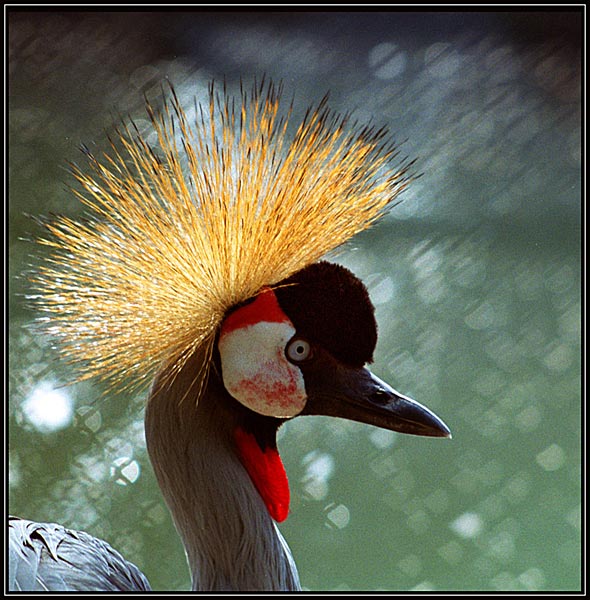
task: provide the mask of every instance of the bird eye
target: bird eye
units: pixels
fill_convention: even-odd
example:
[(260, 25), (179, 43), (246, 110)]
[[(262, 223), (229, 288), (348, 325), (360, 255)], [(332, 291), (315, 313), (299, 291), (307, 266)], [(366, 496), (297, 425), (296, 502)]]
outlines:
[(302, 362), (310, 358), (312, 354), (312, 349), (310, 343), (303, 339), (299, 338), (293, 338), (288, 344), (286, 348), (286, 356), (290, 361), (295, 363)]

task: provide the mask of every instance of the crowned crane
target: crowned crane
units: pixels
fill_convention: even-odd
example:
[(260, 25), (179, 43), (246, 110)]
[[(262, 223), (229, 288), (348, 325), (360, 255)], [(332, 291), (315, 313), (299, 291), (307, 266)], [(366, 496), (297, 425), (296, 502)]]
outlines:
[[(293, 128), (292, 110), (281, 110), (281, 87), (264, 81), (241, 91), (237, 101), (226, 91), (210, 86), (208, 103), (194, 105), (190, 118), (172, 88), (159, 111), (146, 102), (156, 141), (150, 142), (131, 121), (119, 128), (108, 153), (97, 158), (84, 148), (90, 168), (71, 167), (77, 183), (74, 192), (91, 214), (83, 223), (60, 216), (44, 223), (46, 234), (40, 241), (51, 249), (50, 257), (34, 277), (35, 299), (48, 333), (57, 339), (66, 359), (79, 367), (79, 379), (97, 376), (116, 388), (151, 380), (145, 416), (146, 445), (160, 487), (186, 551), (194, 590), (255, 591), (301, 589), (295, 563), (277, 526), (289, 513), (289, 484), (277, 447), (277, 431), (284, 422), (300, 415), (330, 415), (415, 435), (450, 437), (449, 428), (427, 408), (391, 388), (368, 370), (377, 342), (377, 325), (366, 287), (350, 270), (322, 258), (377, 220), (412, 179), (408, 160), (392, 165), (398, 153), (385, 130), (350, 123), (350, 118), (332, 113), (324, 99)], [(18, 590), (148, 590), (146, 577), (107, 544), (79, 531), (12, 518), (10, 524), (9, 586)]]

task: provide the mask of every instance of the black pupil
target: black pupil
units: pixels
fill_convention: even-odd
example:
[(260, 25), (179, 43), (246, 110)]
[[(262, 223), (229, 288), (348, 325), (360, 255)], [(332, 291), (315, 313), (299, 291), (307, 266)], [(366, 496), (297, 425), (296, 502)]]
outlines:
[(299, 354), (303, 354), (305, 350), (305, 349), (303, 345), (300, 345), (296, 347), (296, 352)]

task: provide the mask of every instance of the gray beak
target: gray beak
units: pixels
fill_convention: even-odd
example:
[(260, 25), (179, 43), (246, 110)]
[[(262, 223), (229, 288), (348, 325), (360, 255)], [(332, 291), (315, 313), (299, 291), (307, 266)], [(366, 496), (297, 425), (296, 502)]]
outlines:
[(310, 386), (308, 403), (302, 414), (312, 414), (339, 417), (376, 426), (385, 429), (415, 435), (452, 438), (450, 430), (442, 420), (426, 407), (406, 396), (396, 391), (365, 368), (353, 368), (341, 366), (336, 372), (332, 371), (330, 380), (317, 381)]

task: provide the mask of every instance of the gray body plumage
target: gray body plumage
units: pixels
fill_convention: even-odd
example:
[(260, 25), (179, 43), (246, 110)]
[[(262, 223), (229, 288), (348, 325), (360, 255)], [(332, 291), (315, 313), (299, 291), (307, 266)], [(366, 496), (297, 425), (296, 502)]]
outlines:
[(9, 542), (8, 587), (9, 591), (94, 591), (98, 592), (131, 591), (150, 591), (151, 589), (146, 578), (136, 566), (126, 560), (108, 544), (83, 532), (71, 530), (53, 523), (37, 523), (14, 517), (9, 517)]

